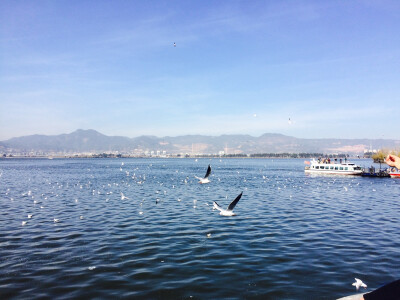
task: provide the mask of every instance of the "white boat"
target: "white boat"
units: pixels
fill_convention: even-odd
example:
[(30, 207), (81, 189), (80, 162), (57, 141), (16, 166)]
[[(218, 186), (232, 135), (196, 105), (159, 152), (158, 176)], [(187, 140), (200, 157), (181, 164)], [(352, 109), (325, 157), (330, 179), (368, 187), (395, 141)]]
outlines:
[(361, 175), (363, 171), (361, 167), (353, 163), (348, 162), (340, 163), (333, 163), (325, 160), (325, 162), (317, 161), (314, 159), (310, 162), (304, 162), (310, 165), (305, 167), (305, 173), (326, 174), (351, 175)]

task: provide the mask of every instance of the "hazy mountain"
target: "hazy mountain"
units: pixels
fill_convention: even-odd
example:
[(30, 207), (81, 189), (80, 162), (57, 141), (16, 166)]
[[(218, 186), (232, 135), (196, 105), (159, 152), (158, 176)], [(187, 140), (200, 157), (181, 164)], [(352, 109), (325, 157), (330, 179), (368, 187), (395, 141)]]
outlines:
[(40, 135), (34, 135), (15, 138), (10, 139), (3, 142), (9, 147), (25, 151), (43, 151), (48, 152), (52, 151), (59, 152), (82, 152), (103, 150), (104, 151), (112, 151), (129, 149), (131, 139), (124, 137), (117, 137), (119, 136), (112, 137), (104, 135), (94, 130), (78, 130), (69, 134), (64, 134), (52, 136)]
[(393, 149), (400, 147), (400, 140), (348, 139), (302, 139), (278, 134), (266, 133), (259, 137), (255, 137), (248, 135), (228, 135), (214, 136), (192, 135), (159, 138), (154, 136), (143, 136), (132, 138), (117, 136), (107, 136), (94, 130), (83, 130), (79, 129), (71, 133), (51, 136), (43, 135), (34, 135), (15, 138), (0, 142), (0, 151), (4, 153), (11, 151), (18, 152), (63, 152), (67, 153), (86, 152), (98, 153), (103, 152), (118, 151), (122, 153), (134, 152), (139, 153), (147, 151), (166, 151), (170, 154), (185, 153), (193, 153), (212, 154), (221, 152), (238, 154), (243, 153), (305, 153), (361, 153), (366, 149), (388, 148)]

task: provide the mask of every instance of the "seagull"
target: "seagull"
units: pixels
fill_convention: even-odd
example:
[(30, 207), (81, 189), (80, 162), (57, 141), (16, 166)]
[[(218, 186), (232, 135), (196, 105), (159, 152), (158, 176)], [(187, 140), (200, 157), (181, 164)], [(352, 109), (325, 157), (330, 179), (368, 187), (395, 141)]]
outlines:
[(213, 209), (216, 209), (220, 211), (220, 215), (225, 216), (234, 216), (235, 214), (233, 211), (234, 208), (239, 201), (242, 196), (243, 192), (241, 192), (230, 204), (226, 210), (222, 208), (214, 201), (213, 204)]
[(23, 227), (26, 223), (27, 225), (27, 221), (22, 221), (22, 225)]
[(199, 179), (199, 183), (201, 184), (205, 184), (210, 182), (210, 180), (208, 178), (211, 172), (211, 167), (209, 164), (208, 167), (206, 174), (204, 178), (202, 178), (195, 176), (195, 178)]
[(32, 218), (33, 215), (32, 214), (28, 214), (28, 218)]
[(59, 221), (59, 219), (54, 218), (54, 223), (58, 223)]
[(176, 47), (176, 43), (174, 42), (173, 46), (174, 44), (174, 47)]
[(356, 287), (357, 291), (359, 290), (360, 286), (364, 288), (364, 289), (367, 288), (367, 285), (360, 280), (361, 279), (355, 278), (356, 282), (355, 281), (352, 285)]
[(129, 198), (127, 197), (121, 192), (121, 200), (123, 200), (128, 199), (129, 201)]

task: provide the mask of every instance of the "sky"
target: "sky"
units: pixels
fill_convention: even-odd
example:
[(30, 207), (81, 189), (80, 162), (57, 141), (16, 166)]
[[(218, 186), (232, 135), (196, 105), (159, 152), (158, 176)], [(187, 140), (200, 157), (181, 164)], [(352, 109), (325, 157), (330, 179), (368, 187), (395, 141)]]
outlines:
[(279, 133), (300, 138), (345, 138), (400, 139), (400, 1), (364, 1), (208, 1), (204, 0), (182, 1), (18, 1), (6, 0), (0, 2), (0, 142), (14, 137), (36, 134), (54, 135), (73, 132), (78, 129), (94, 129), (104, 134), (131, 137), (150, 135), (161, 137), (197, 134), (216, 136), (223, 134), (246, 134), (257, 136), (267, 133)]

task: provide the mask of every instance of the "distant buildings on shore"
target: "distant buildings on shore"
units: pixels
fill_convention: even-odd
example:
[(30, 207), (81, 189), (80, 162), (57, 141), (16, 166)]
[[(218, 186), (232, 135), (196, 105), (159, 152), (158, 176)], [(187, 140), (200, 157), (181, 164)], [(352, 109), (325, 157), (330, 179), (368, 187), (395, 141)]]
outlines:
[(0, 149), (0, 157), (6, 158), (9, 157), (20, 157), (51, 158), (55, 157), (64, 158), (87, 158), (126, 157), (148, 157), (165, 158), (176, 157), (180, 158), (185, 157), (234, 157), (285, 158), (296, 158), (319, 157), (364, 157), (368, 158), (379, 151), (375, 149), (364, 149), (364, 153), (359, 155), (352, 153), (330, 153), (328, 154), (320, 153), (255, 153), (249, 154), (232, 151), (232, 153), (227, 153), (226, 149), (219, 151), (216, 153), (203, 153), (192, 151), (189, 153), (169, 153), (165, 150), (149, 150), (135, 149), (131, 151), (107, 151), (101, 152), (95, 151), (87, 152), (49, 151), (51, 152), (39, 151), (24, 151), (9, 149)]

